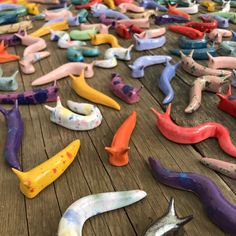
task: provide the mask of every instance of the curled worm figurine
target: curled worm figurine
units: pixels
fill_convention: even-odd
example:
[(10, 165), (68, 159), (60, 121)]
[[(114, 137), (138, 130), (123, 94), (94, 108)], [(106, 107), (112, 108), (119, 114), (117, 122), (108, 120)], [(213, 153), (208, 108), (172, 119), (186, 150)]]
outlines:
[(159, 82), (159, 87), (160, 89), (165, 95), (166, 96), (162, 103), (165, 105), (169, 103), (173, 100), (174, 96), (174, 92), (172, 87), (171, 85), (171, 81), (174, 77), (176, 73), (177, 68), (178, 68), (181, 63), (181, 61), (173, 65), (167, 59), (166, 64), (166, 65), (163, 71), (162, 72)]
[(7, 124), (7, 137), (4, 150), (4, 157), (9, 166), (19, 170), (21, 168), (18, 156), (18, 154), (22, 140), (23, 135), (24, 131), (24, 127), (23, 120), (22, 120), (18, 105), (18, 101), (16, 100), (13, 108), (9, 110), (3, 109), (5, 108), (0, 107), (0, 111), (4, 116), (6, 120)]
[(94, 45), (98, 45), (105, 44), (107, 43), (111, 45), (111, 47), (117, 48), (122, 46), (120, 46), (118, 40), (114, 35), (110, 34), (94, 34), (96, 35), (91, 35), (91, 44)]
[(3, 76), (3, 72), (0, 66), (0, 90), (5, 91), (13, 91), (17, 90), (18, 86), (17, 80), (16, 78), (19, 71), (17, 69), (11, 76), (7, 77), (3, 77), (2, 74)]
[[(100, 125), (102, 120), (102, 116), (100, 110), (96, 106), (86, 103), (78, 103), (71, 101), (67, 101), (68, 109), (62, 106), (59, 96), (57, 99), (57, 103), (56, 107), (52, 107), (45, 105), (45, 108), (49, 110), (51, 113), (50, 120), (55, 123), (69, 129), (74, 130), (79, 130), (81, 131), (94, 129)], [(80, 114), (75, 114), (78, 113)]]
[(206, 75), (208, 76), (203, 76), (198, 78), (194, 81), (193, 85), (190, 90), (190, 102), (188, 106), (186, 107), (185, 112), (188, 113), (192, 113), (197, 110), (200, 106), (201, 105), (202, 91), (208, 91), (212, 92), (217, 93), (221, 91), (223, 85), (227, 83), (229, 80), (229, 78), (227, 77), (222, 77), (214, 76)]
[(193, 144), (198, 143), (208, 138), (213, 137), (217, 138), (218, 143), (223, 151), (232, 157), (236, 157), (236, 148), (233, 144), (231, 140), (229, 131), (226, 127), (218, 123), (214, 122), (207, 122), (197, 126), (193, 127), (184, 127), (176, 125), (171, 119), (170, 115), (171, 109), (171, 104), (169, 104), (165, 113), (161, 114), (154, 109), (152, 109), (157, 118), (156, 126), (160, 131), (164, 137), (174, 142), (184, 144)]
[(231, 203), (225, 198), (220, 190), (214, 182), (209, 178), (203, 175), (195, 173), (189, 172), (178, 172), (167, 169), (163, 167), (159, 161), (151, 157), (149, 159), (149, 163), (154, 176), (159, 182), (168, 186), (175, 188), (193, 192), (198, 196), (204, 207), (211, 221), (214, 223), (226, 233), (230, 235), (236, 235), (236, 226), (235, 228), (236, 220), (235, 216), (236, 214), (236, 206)]
[(87, 196), (80, 199), (76, 201), (71, 205), (70, 205), (64, 213), (60, 221), (58, 231), (58, 236), (72, 235), (77, 236), (82, 236), (83, 226), (86, 220), (93, 216), (106, 212), (121, 208), (129, 205), (141, 200), (147, 195), (146, 192), (139, 190), (130, 190), (132, 191), (113, 192), (101, 193)]

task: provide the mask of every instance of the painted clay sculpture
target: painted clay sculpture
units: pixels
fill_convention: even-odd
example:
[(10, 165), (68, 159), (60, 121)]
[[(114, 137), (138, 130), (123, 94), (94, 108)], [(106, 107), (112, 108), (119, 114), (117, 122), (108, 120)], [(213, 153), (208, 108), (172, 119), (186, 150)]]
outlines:
[(107, 5), (110, 9), (116, 9), (115, 3), (114, 0), (103, 0), (103, 3)]
[(84, 23), (88, 21), (87, 18), (89, 13), (88, 12), (86, 9), (82, 9), (78, 11), (77, 16), (79, 20), (79, 23)]
[(18, 56), (13, 54), (9, 54), (6, 49), (7, 49), (7, 46), (4, 45), (4, 41), (1, 41), (0, 44), (0, 63), (4, 63), (12, 61), (18, 60), (21, 58)]
[(189, 38), (185, 36), (181, 36), (179, 39), (179, 47), (182, 49), (198, 49), (207, 48), (208, 40), (205, 38), (195, 40), (189, 39)]
[(112, 80), (110, 86), (113, 93), (122, 100), (126, 102), (128, 104), (133, 104), (139, 102), (140, 98), (140, 93), (143, 87), (142, 85), (140, 88), (136, 88), (124, 83), (123, 80), (120, 75), (116, 73), (112, 73)]
[(208, 62), (208, 66), (209, 68), (218, 69), (224, 68), (229, 69), (236, 69), (236, 58), (234, 57), (226, 57), (222, 56), (216, 57), (212, 57), (212, 55), (208, 54), (209, 61)]
[(21, 8), (21, 6), (16, 4), (5, 3), (1, 3), (0, 7), (0, 11), (5, 11), (14, 9)]
[(177, 6), (175, 5), (172, 6), (168, 4), (168, 8), (169, 6), (167, 13), (171, 15), (176, 15), (186, 18), (187, 20), (191, 20), (189, 19), (191, 18), (189, 14), (177, 9)]
[(222, 150), (229, 155), (236, 158), (236, 148), (232, 143), (228, 129), (224, 126), (218, 123), (214, 122), (207, 122), (197, 126), (193, 127), (184, 127), (176, 125), (171, 119), (170, 115), (171, 109), (171, 104), (169, 104), (165, 113), (161, 114), (154, 109), (152, 109), (157, 118), (157, 122), (156, 125), (164, 137), (174, 142), (184, 144), (193, 144), (198, 143), (202, 141), (211, 137), (217, 138), (219, 144)]
[(212, 158), (201, 158), (200, 162), (209, 168), (214, 170), (227, 176), (233, 179), (236, 179), (236, 166), (235, 164), (223, 161), (214, 159)]
[[(14, 35), (16, 34), (3, 34), (5, 35), (0, 35), (0, 42), (3, 42), (5, 45), (12, 46), (20, 45), (21, 44), (21, 40), (16, 36)], [(24, 33), (21, 29), (19, 32), (18, 30), (18, 34), (21, 34), (23, 37)]]
[(80, 29), (80, 30), (95, 29), (96, 29), (97, 32), (103, 34), (109, 34), (109, 28), (111, 27), (104, 24), (99, 23), (97, 24), (85, 24), (83, 23), (79, 25)]
[(179, 11), (181, 11), (191, 15), (191, 14), (195, 14), (198, 13), (199, 9), (199, 4), (198, 4), (195, 2), (191, 3), (189, 6), (185, 7), (177, 7), (176, 9)]
[(232, 41), (223, 41), (220, 45), (220, 54), (226, 55), (229, 56), (236, 57), (236, 42)]
[(220, 29), (216, 28), (218, 29), (214, 29), (207, 35), (209, 39), (213, 40), (218, 43), (221, 43), (222, 42), (222, 38), (225, 37), (232, 37), (232, 31), (224, 29)]
[(204, 35), (204, 33), (200, 31), (190, 27), (177, 25), (170, 25), (169, 24), (168, 29), (177, 33), (179, 33), (190, 38), (191, 39), (202, 39)]
[(77, 5), (76, 4), (75, 9), (79, 10), (82, 9), (89, 9), (94, 5), (100, 3), (102, 3), (102, 0), (92, 0), (87, 3), (81, 5)]
[(201, 20), (204, 22), (211, 22), (212, 20), (213, 19), (217, 21), (218, 23), (218, 27), (221, 28), (228, 28), (229, 26), (229, 19), (218, 16), (210, 15), (208, 14), (204, 14), (200, 16)]
[(28, 0), (28, 2), (35, 2), (43, 4), (56, 4), (56, 5), (60, 3), (60, 2), (64, 2), (63, 1), (53, 0)]
[(146, 10), (142, 13), (127, 13), (128, 17), (132, 19), (145, 18), (154, 17), (152, 16), (157, 16), (157, 11), (153, 10)]
[(144, 17), (146, 18), (129, 19), (124, 19), (115, 21), (118, 23), (128, 24), (130, 25), (134, 24), (132, 25), (137, 25), (141, 28), (150, 28), (150, 23), (149, 16)]
[(159, 11), (166, 12), (167, 10), (167, 8), (165, 6), (161, 5), (156, 2), (152, 0), (142, 0), (140, 4), (140, 6), (145, 8), (146, 9), (158, 9)]
[(216, 9), (216, 3), (212, 1), (208, 0), (203, 0), (205, 1), (200, 2), (201, 6), (202, 6), (206, 7), (209, 12), (214, 12)]
[(0, 25), (3, 25), (17, 23), (18, 21), (18, 16), (14, 14), (10, 15), (2, 16), (0, 16)]
[(172, 233), (178, 233), (178, 230), (184, 226), (187, 223), (192, 220), (193, 216), (192, 215), (184, 217), (185, 218), (179, 218), (176, 213), (174, 202), (174, 198), (171, 198), (168, 209), (164, 215), (156, 221), (150, 225), (143, 235), (144, 236), (155, 236), (153, 235), (163, 236)]
[(217, 93), (221, 92), (222, 86), (227, 83), (228, 83), (229, 79), (228, 77), (222, 77), (206, 75), (198, 78), (194, 81), (193, 85), (190, 90), (190, 101), (188, 106), (186, 107), (185, 112), (188, 113), (192, 113), (197, 110), (200, 106), (201, 105), (202, 91), (207, 91)]
[(123, 3), (134, 3), (134, 0), (114, 0), (116, 6), (118, 6)]
[(164, 93), (165, 97), (163, 101), (161, 102), (165, 105), (168, 104), (173, 100), (174, 96), (174, 91), (171, 85), (171, 82), (174, 77), (176, 73), (177, 68), (178, 68), (181, 63), (182, 62), (179, 62), (173, 65), (168, 61), (170, 60), (166, 60), (166, 65), (160, 77), (160, 79), (158, 85), (161, 91)]
[(134, 34), (137, 36), (141, 39), (147, 39), (156, 38), (161, 36), (165, 34), (166, 32), (166, 28), (164, 27), (163, 27), (156, 29), (152, 29), (146, 30), (138, 34), (139, 33)]
[(198, 22), (194, 21), (188, 22), (183, 26), (191, 27), (198, 30), (202, 32), (209, 32), (218, 27), (218, 22), (215, 20), (210, 21), (212, 22)]
[(166, 55), (155, 55), (153, 56), (142, 56), (138, 58), (134, 61), (132, 65), (129, 65), (129, 67), (132, 71), (132, 77), (135, 78), (139, 78), (144, 77), (144, 69), (147, 67), (152, 65), (164, 63), (168, 60), (168, 61), (172, 59), (170, 56)]
[(0, 16), (3, 16), (10, 15), (14, 14), (20, 17), (26, 16), (28, 13), (26, 7), (23, 6), (13, 9), (2, 11), (0, 11)]
[(132, 3), (120, 3), (122, 4), (118, 5), (118, 8), (121, 13), (125, 13), (129, 11), (137, 13), (141, 13), (145, 11), (145, 8), (143, 7), (138, 6)]
[(231, 23), (236, 24), (236, 12), (225, 12), (220, 11), (212, 13), (211, 14), (223, 17), (229, 19), (229, 20)]
[(117, 19), (128, 19), (130, 18), (126, 15), (120, 12), (114, 10), (108, 9), (102, 9), (100, 10), (96, 9), (92, 9), (92, 12), (91, 10), (93, 17), (99, 17), (103, 14), (107, 16), (106, 17)]
[(166, 15), (155, 16), (155, 24), (160, 25), (171, 23), (184, 23), (188, 21), (189, 20), (184, 17), (177, 15), (170, 14), (166, 14)]
[(78, 139), (68, 145), (68, 146), (52, 157), (39, 165), (30, 170), (26, 172), (22, 172), (14, 168), (12, 170), (18, 178), (20, 182), (20, 189), (23, 194), (28, 198), (33, 198), (41, 192), (41, 191), (52, 183), (63, 174), (66, 169), (68, 168), (75, 158), (80, 147), (80, 140)]
[(118, 65), (117, 59), (120, 60), (127, 61), (131, 60), (131, 51), (134, 45), (132, 45), (127, 48), (120, 47), (116, 48), (110, 48), (105, 51), (105, 56), (104, 54), (105, 59), (103, 60), (96, 60), (95, 62), (95, 66), (105, 68), (113, 68)]
[(91, 35), (91, 44), (93, 45), (110, 44), (110, 46), (114, 48), (118, 48), (121, 47), (119, 44), (118, 40), (114, 35), (110, 34), (97, 34), (95, 35)]
[(36, 86), (45, 84), (61, 79), (70, 75), (71, 74), (80, 75), (80, 74), (83, 69), (85, 70), (84, 73), (86, 78), (91, 78), (94, 74), (93, 68), (94, 64), (94, 62), (90, 63), (90, 64), (78, 62), (69, 62), (71, 63), (67, 63), (48, 73), (35, 80), (32, 82), (32, 86)]
[(166, 38), (167, 37), (163, 36), (156, 38), (145, 38), (141, 39), (135, 34), (134, 33), (135, 44), (135, 48), (137, 51), (141, 51), (153, 49), (161, 47), (166, 43)]
[(20, 21), (20, 22), (8, 25), (4, 25), (0, 26), (0, 34), (5, 34), (18, 32), (20, 30), (28, 30), (33, 28), (33, 26), (31, 22), (32, 21), (26, 20), (24, 21)]
[(232, 74), (233, 80), (232, 78), (231, 85), (234, 87), (236, 87), (236, 70), (232, 70)]
[(9, 166), (17, 169), (21, 169), (20, 162), (19, 163), (18, 153), (20, 148), (24, 130), (24, 126), (19, 109), (17, 99), (13, 108), (9, 110), (3, 109), (5, 108), (0, 107), (0, 111), (4, 116), (6, 120), (7, 126), (7, 136), (5, 145), (4, 150), (4, 156), (5, 160)]
[(234, 225), (236, 221), (235, 216), (236, 212), (236, 206), (227, 201), (220, 190), (214, 182), (209, 178), (203, 175), (195, 173), (189, 172), (178, 172), (170, 170), (165, 168), (161, 165), (160, 161), (150, 157), (149, 159), (149, 163), (154, 176), (159, 182), (168, 186), (175, 188), (193, 192), (198, 196), (204, 207), (210, 220), (220, 228), (226, 233), (230, 235), (236, 235), (236, 229)]
[(17, 80), (16, 77), (19, 71), (17, 69), (11, 76), (7, 77), (3, 77), (3, 72), (1, 66), (0, 69), (0, 90), (5, 91), (13, 91), (17, 90), (18, 86)]
[(104, 105), (112, 108), (118, 110), (120, 110), (120, 105), (114, 100), (106, 95), (91, 87), (87, 84), (84, 78), (84, 71), (82, 68), (82, 70), (79, 77), (76, 77), (72, 75), (70, 75), (71, 81), (72, 79), (72, 83), (71, 85), (74, 91), (80, 96), (86, 99), (95, 103)]
[(93, 29), (81, 30), (74, 30), (70, 31), (70, 35), (71, 39), (78, 40), (90, 40), (93, 36), (97, 34), (97, 32), (96, 28), (91, 28)]
[(192, 50), (192, 51), (189, 55), (185, 55), (180, 51), (182, 62), (182, 68), (187, 72), (190, 74), (198, 77), (206, 75), (213, 75), (222, 77), (223, 76), (231, 76), (232, 72), (231, 71), (223, 70), (212, 69), (204, 66), (194, 61), (192, 57), (194, 50)]
[(111, 165), (119, 167), (127, 165), (129, 161), (128, 152), (128, 150), (131, 148), (127, 145), (129, 145), (129, 141), (136, 124), (136, 112), (132, 112), (129, 116), (122, 124), (118, 129), (115, 134), (112, 141), (111, 147), (105, 147), (105, 149), (110, 155), (108, 160)]
[(224, 12), (230, 12), (230, 6), (231, 0), (227, 0), (226, 2), (226, 0), (222, 0), (222, 4), (223, 2), (221, 11)]
[(49, 110), (51, 112), (50, 119), (51, 121), (68, 129), (79, 131), (91, 130), (97, 127), (101, 124), (102, 118), (102, 116), (100, 110), (96, 106), (86, 103), (78, 103), (71, 101), (67, 101), (67, 105), (69, 109), (65, 108), (61, 103), (60, 99), (58, 96), (56, 107), (52, 107), (45, 105), (45, 108)]
[(116, 192), (98, 193), (100, 194), (89, 195), (80, 199), (76, 201), (70, 206), (67, 209), (63, 215), (60, 221), (58, 231), (58, 236), (73, 235), (82, 236), (83, 226), (86, 220), (93, 216), (106, 212), (121, 208), (132, 204), (146, 197), (146, 192), (139, 190), (132, 190), (130, 191)]
[(21, 39), (21, 41), (22, 45), (27, 46), (24, 51), (23, 53), (23, 57), (20, 61), (19, 64), (20, 62), (21, 71), (26, 74), (31, 74), (35, 72), (35, 68), (33, 64), (42, 59), (49, 56), (51, 54), (47, 51), (40, 51), (47, 47), (46, 41), (44, 39), (37, 37), (29, 36), (25, 30), (24, 36), (20, 35), (21, 34), (17, 34), (15, 35)]
[(120, 23), (116, 23), (115, 26), (115, 30), (117, 34), (121, 37), (125, 39), (130, 39), (132, 38), (134, 33), (138, 33), (139, 34), (143, 32), (144, 32), (144, 30), (140, 28), (140, 27), (136, 25), (132, 25)]
[(66, 9), (61, 9), (63, 10), (57, 11), (58, 12), (52, 11), (44, 10), (45, 18), (46, 21), (48, 21), (61, 17), (66, 18), (71, 17), (73, 16), (72, 12)]

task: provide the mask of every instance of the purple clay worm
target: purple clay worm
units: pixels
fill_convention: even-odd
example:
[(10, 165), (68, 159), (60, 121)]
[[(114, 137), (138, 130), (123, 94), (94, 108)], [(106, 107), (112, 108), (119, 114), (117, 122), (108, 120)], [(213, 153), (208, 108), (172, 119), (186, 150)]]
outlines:
[(4, 150), (4, 157), (9, 166), (15, 168), (19, 170), (21, 169), (20, 164), (18, 157), (18, 154), (20, 147), (24, 131), (24, 127), (18, 105), (18, 101), (16, 100), (13, 108), (9, 110), (3, 109), (5, 108), (0, 107), (0, 111), (4, 116), (6, 120), (7, 126), (7, 138)]
[(53, 102), (57, 101), (57, 95), (58, 89), (56, 85), (56, 84), (53, 85), (46, 88), (39, 88), (23, 92), (16, 92), (5, 94), (0, 94), (0, 103), (5, 104), (14, 104), (16, 100), (18, 100), (18, 104), (22, 105), (26, 105), (39, 104), (49, 102)]
[[(11, 46), (20, 45), (21, 43), (21, 39), (14, 34), (4, 34), (6, 35), (1, 35), (0, 38), (0, 42), (2, 42), (3, 40), (4, 44), (4, 45)], [(18, 34), (22, 35), (23, 36), (24, 36), (24, 32), (25, 31), (22, 30), (18, 31)]]
[(232, 204), (227, 200), (225, 198), (222, 193), (219, 189), (214, 182), (207, 177), (196, 173), (186, 172), (178, 172), (172, 171), (163, 167), (158, 160), (157, 160), (149, 156), (149, 163), (156, 179), (163, 184), (175, 188), (184, 190), (191, 191), (197, 195), (200, 199), (207, 213), (209, 218), (219, 227), (225, 232), (231, 235), (236, 235), (236, 206)]
[(168, 14), (164, 14), (166, 15), (156, 16), (155, 17), (155, 24), (160, 25), (171, 23), (183, 23), (188, 21), (187, 19), (181, 16)]

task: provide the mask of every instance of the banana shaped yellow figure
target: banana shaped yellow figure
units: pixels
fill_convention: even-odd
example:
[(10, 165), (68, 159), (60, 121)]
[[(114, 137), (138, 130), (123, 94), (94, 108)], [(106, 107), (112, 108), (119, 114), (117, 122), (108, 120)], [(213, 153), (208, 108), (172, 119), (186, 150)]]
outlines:
[(20, 190), (26, 197), (30, 198), (34, 198), (36, 195), (62, 175), (63, 173), (74, 160), (80, 147), (80, 140), (77, 139), (70, 144), (54, 156), (31, 170), (26, 172), (21, 172), (16, 169), (12, 168), (13, 172), (16, 174), (20, 181)]
[(76, 77), (72, 75), (70, 75), (70, 77), (72, 80), (72, 87), (78, 95), (86, 99), (95, 103), (100, 104), (113, 108), (117, 110), (120, 110), (120, 106), (116, 101), (104, 94), (94, 89), (87, 84), (84, 78), (84, 70), (83, 68), (79, 77)]

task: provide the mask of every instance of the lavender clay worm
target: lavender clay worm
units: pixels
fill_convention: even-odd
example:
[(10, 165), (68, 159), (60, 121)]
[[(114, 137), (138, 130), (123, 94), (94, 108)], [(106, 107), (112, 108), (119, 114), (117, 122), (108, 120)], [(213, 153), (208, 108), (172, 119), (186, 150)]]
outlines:
[(163, 167), (158, 160), (151, 157), (149, 159), (149, 163), (156, 179), (163, 184), (175, 188), (184, 190), (191, 191), (197, 195), (200, 199), (210, 219), (214, 223), (219, 227), (226, 233), (232, 235), (236, 235), (236, 206), (232, 204), (227, 200), (225, 198), (222, 193), (213, 181), (207, 177), (196, 173), (186, 172), (178, 172), (172, 171)]
[(16, 100), (13, 108), (9, 110), (3, 109), (5, 108), (0, 107), (0, 111), (4, 116), (6, 120), (7, 126), (7, 137), (4, 150), (4, 157), (9, 166), (15, 168), (19, 170), (21, 169), (20, 164), (18, 157), (18, 154), (22, 140), (23, 135), (24, 131), (24, 127), (18, 105), (18, 101)]

